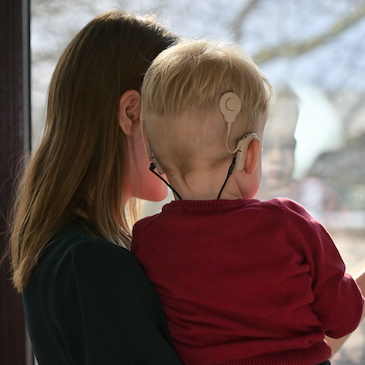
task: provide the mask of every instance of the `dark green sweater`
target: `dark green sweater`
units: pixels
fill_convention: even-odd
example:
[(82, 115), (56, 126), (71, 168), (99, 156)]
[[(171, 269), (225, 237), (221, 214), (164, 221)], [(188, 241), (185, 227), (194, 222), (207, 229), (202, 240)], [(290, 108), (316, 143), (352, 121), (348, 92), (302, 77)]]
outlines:
[(23, 300), (27, 324), (34, 351), (40, 365), (77, 364), (114, 365), (112, 364), (147, 365), (181, 364), (171, 346), (164, 313), (158, 297), (149, 281), (133, 255), (125, 249), (100, 239), (93, 238), (83, 226), (79, 219), (60, 231), (46, 249), (33, 273), (23, 293)]

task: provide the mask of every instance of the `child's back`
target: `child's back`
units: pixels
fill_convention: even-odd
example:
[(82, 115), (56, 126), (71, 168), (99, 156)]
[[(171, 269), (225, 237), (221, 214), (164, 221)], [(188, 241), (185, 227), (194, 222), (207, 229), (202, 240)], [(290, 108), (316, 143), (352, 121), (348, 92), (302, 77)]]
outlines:
[(329, 358), (332, 352), (323, 339), (325, 334), (335, 337), (340, 337), (354, 330), (358, 325), (362, 309), (362, 299), (357, 287), (350, 276), (343, 276), (344, 265), (332, 241), (324, 229), (309, 217), (303, 208), (290, 201), (280, 200), (261, 202), (254, 200), (222, 200), (200, 201), (183, 200), (173, 202), (163, 208), (162, 214), (137, 222), (134, 232), (133, 249), (159, 294), (168, 318), (169, 328), (178, 354), (185, 364), (312, 364), (316, 364)]

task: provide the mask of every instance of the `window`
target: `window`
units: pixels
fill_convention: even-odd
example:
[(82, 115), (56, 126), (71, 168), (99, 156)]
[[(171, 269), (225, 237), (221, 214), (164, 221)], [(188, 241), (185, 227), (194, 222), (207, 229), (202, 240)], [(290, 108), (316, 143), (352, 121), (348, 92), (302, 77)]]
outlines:
[[(329, 230), (351, 274), (356, 274), (365, 264), (365, 122), (365, 43), (363, 39), (365, 32), (365, 6), (362, 0), (315, 1), (284, 0), (280, 1), (258, 0), (235, 1), (217, 0), (184, 0), (179, 2), (164, 0), (116, 1), (59, 1), (32, 0), (32, 31), (33, 69), (32, 74), (33, 138), (35, 146), (42, 130), (45, 94), (55, 63), (64, 47), (78, 30), (97, 13), (118, 7), (139, 12), (158, 11), (160, 17), (175, 33), (184, 37), (207, 37), (231, 40), (239, 43), (248, 54), (252, 55), (273, 85), (277, 93), (277, 100), (272, 109), (265, 133), (263, 151), (263, 178), (258, 197), (265, 199), (277, 196), (285, 196), (298, 201)], [(365, 364), (365, 323), (363, 323), (333, 360), (333, 365)], [(161, 205), (145, 204), (145, 214), (160, 209)]]

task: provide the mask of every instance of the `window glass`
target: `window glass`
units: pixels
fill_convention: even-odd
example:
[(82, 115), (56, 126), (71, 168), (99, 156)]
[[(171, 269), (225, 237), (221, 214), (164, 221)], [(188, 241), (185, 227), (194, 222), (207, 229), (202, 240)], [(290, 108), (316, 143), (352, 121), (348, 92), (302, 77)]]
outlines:
[[(50, 78), (60, 54), (73, 35), (95, 15), (103, 11), (118, 8), (135, 11), (139, 13), (154, 12), (169, 28), (182, 37), (207, 37), (236, 41), (254, 58), (274, 86), (277, 94), (276, 101), (271, 110), (264, 137), (263, 152), (263, 178), (258, 198), (265, 199), (280, 196), (292, 198), (305, 206), (308, 211), (326, 227), (331, 234), (351, 274), (356, 274), (365, 264), (365, 61), (365, 4), (363, 0), (305, 0), (284, 0), (280, 1), (260, 0), (183, 0), (179, 1), (159, 0), (107, 1), (85, 0), (32, 0), (31, 44), (32, 48), (32, 108), (33, 146), (36, 146), (43, 129), (46, 93)], [(333, 360), (334, 365), (365, 364), (365, 323), (363, 323), (347, 342)], [(164, 202), (157, 204), (144, 203), (144, 214), (150, 214), (159, 210)]]

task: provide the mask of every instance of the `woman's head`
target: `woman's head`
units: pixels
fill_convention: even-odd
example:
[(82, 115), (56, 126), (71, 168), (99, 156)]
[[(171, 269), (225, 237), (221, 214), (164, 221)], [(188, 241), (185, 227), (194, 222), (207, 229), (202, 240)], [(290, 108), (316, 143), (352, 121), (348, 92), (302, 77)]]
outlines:
[[(177, 39), (153, 21), (120, 12), (111, 12), (97, 17), (86, 26), (73, 40), (63, 54), (56, 69), (50, 86), (48, 108), (47, 129), (52, 138), (45, 139), (51, 147), (56, 149), (55, 153), (62, 161), (69, 160), (61, 174), (67, 179), (75, 180), (75, 203), (78, 208), (87, 209), (85, 198), (90, 198), (90, 194), (98, 198), (93, 201), (93, 211), (105, 214), (108, 206), (115, 204), (115, 209), (124, 209), (124, 203), (118, 204), (123, 197), (126, 163), (126, 149), (125, 136), (118, 123), (119, 101), (122, 95), (128, 90), (140, 90), (143, 76), (149, 64), (158, 54)], [(70, 171), (70, 166), (74, 167), (74, 171)], [(59, 136), (55, 141), (54, 135)]]
[[(12, 237), (12, 253), (15, 285), (20, 291), (26, 282), (43, 248), (59, 228), (76, 215), (81, 214), (87, 216), (97, 228), (102, 237), (116, 243), (127, 243), (129, 232), (124, 211), (126, 201), (124, 194), (128, 162), (126, 137), (119, 125), (120, 98), (129, 90), (139, 91), (144, 73), (153, 59), (164, 49), (176, 41), (176, 37), (152, 20), (118, 11), (114, 11), (97, 16), (79, 32), (64, 51), (55, 70), (49, 89), (45, 135), (30, 162), (21, 184), (16, 207)], [(33, 254), (32, 265), (24, 256)]]

